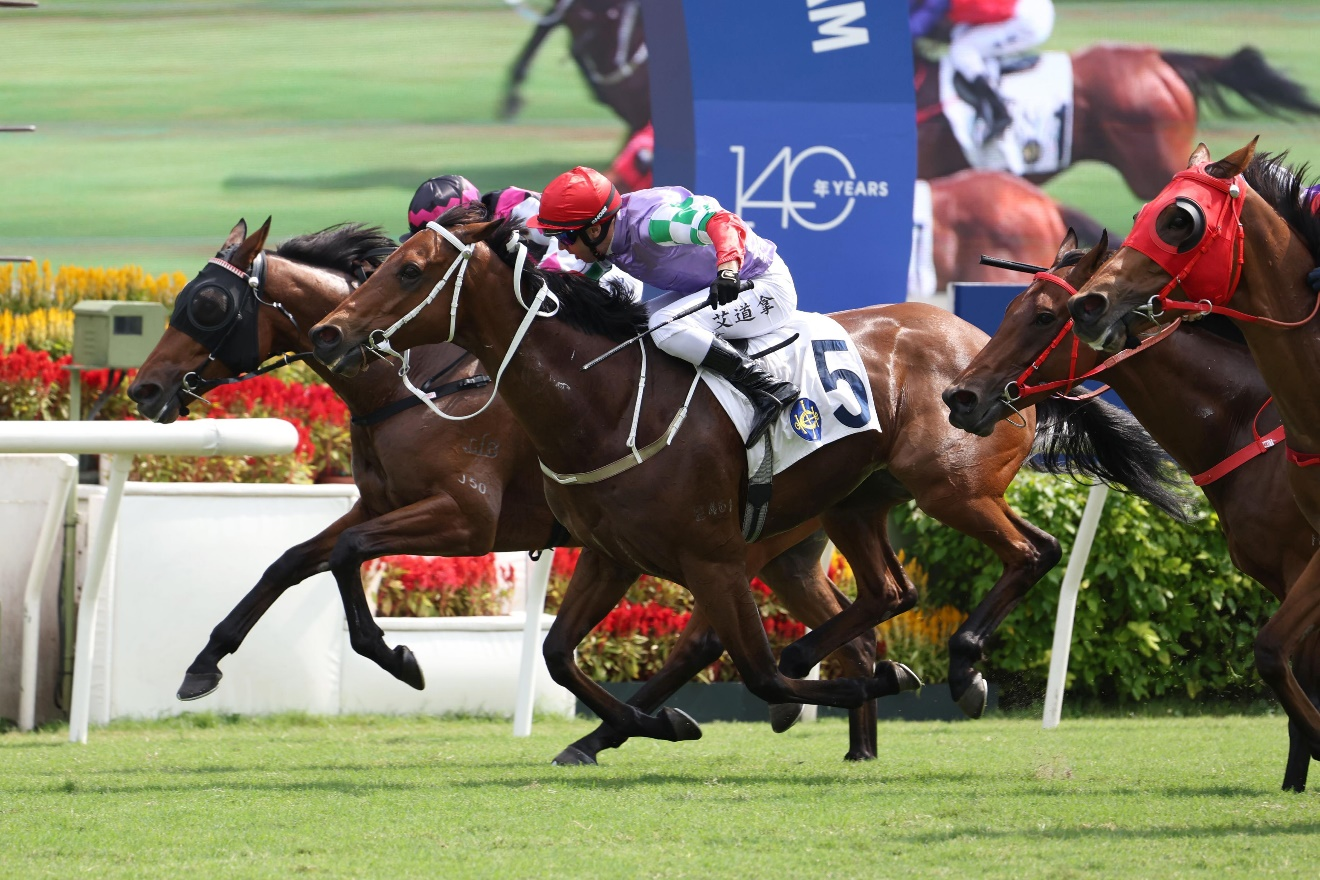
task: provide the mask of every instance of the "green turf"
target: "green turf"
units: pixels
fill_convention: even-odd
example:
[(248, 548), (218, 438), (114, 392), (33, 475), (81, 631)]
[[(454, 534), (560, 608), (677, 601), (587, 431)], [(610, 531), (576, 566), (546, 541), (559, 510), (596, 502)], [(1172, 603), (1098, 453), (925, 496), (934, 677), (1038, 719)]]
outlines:
[(177, 721), (93, 729), (87, 747), (68, 745), (62, 732), (0, 735), (0, 873), (10, 877), (502, 877), (1051, 877), (1311, 877), (1320, 861), (1320, 795), (1279, 792), (1286, 728), (1280, 718), (1068, 720), (1056, 731), (1041, 731), (1038, 720), (882, 724), (880, 761), (845, 765), (845, 724), (826, 720), (777, 737), (762, 725), (711, 724), (697, 743), (632, 742), (596, 768), (551, 768), (547, 758), (588, 729), (586, 722), (539, 721), (530, 740), (513, 739), (507, 722), (416, 719), (254, 720), (225, 723), (203, 717), (204, 728)]
[[(0, 253), (25, 253), (60, 264), (140, 266), (193, 273), (241, 215), (253, 223), (273, 214), (275, 240), (347, 220), (375, 223), (402, 233), (405, 205), (416, 184), (434, 174), (460, 170), (483, 188), (515, 183), (538, 188), (558, 171), (575, 163), (603, 164), (614, 154), (624, 131), (608, 109), (594, 103), (567, 53), (566, 35), (560, 31), (542, 50), (526, 88), (528, 106), (516, 125), (494, 121), (509, 66), (531, 26), (496, 0), (75, 0), (45, 3), (39, 10), (0, 12), (0, 124), (37, 123), (36, 134), (0, 135)], [(1148, 42), (1170, 48), (1225, 53), (1247, 43), (1260, 47), (1270, 61), (1320, 93), (1320, 59), (1314, 49), (1320, 6), (1312, 2), (1097, 2), (1061, 3), (1050, 47), (1075, 48), (1103, 39)], [(1138, 204), (1113, 170), (1087, 163), (1048, 184), (1050, 193), (1125, 231)], [(1265, 149), (1293, 148), (1298, 159), (1320, 159), (1320, 125), (1251, 118), (1239, 121), (1208, 118), (1201, 128), (1213, 150), (1226, 153), (1259, 131)]]

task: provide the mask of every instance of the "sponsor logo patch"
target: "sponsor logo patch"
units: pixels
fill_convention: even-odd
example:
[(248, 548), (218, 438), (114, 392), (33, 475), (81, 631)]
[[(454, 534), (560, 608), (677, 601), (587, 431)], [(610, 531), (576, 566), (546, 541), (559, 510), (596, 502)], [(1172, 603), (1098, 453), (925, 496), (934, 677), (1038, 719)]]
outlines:
[(821, 439), (821, 415), (815, 403), (810, 398), (799, 398), (790, 410), (790, 422), (794, 432), (807, 441), (816, 442)]

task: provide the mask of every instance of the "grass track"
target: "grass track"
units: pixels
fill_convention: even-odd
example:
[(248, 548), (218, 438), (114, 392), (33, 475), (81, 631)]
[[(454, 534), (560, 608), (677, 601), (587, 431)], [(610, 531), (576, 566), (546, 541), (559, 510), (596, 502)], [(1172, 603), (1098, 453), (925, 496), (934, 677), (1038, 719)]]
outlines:
[[(515, 182), (537, 188), (565, 166), (606, 163), (618, 146), (623, 126), (589, 97), (560, 33), (542, 49), (526, 88), (527, 106), (517, 125), (495, 123), (495, 112), (510, 63), (531, 27), (496, 0), (67, 0), (37, 10), (0, 12), (0, 123), (36, 123), (36, 134), (0, 136), (0, 252), (27, 252), (56, 264), (142, 265), (152, 271), (195, 271), (241, 215), (256, 223), (271, 213), (276, 240), (351, 219), (402, 232), (404, 205), (418, 182), (436, 173), (461, 170), (483, 188)], [(1103, 39), (1153, 43), (1165, 47), (1225, 54), (1246, 43), (1261, 47), (1269, 61), (1320, 93), (1320, 58), (1314, 50), (1320, 5), (1306, 0), (1275, 2), (1086, 2), (1062, 2), (1050, 48), (1074, 49)], [(1067, 172), (1046, 187), (1053, 195), (1124, 231), (1138, 205), (1113, 170), (1089, 163)], [(1206, 119), (1202, 134), (1216, 153), (1228, 152), (1259, 131), (1268, 150), (1292, 147), (1298, 159), (1320, 160), (1320, 126), (1251, 117), (1245, 120)]]
[(62, 732), (0, 735), (0, 860), (7, 876), (210, 877), (682, 877), (1311, 877), (1320, 861), (1320, 795), (1278, 792), (1285, 735), (1279, 718), (1067, 720), (1058, 731), (1042, 732), (1036, 719), (881, 725), (882, 760), (859, 766), (841, 762), (847, 732), (843, 721), (828, 720), (776, 737), (763, 725), (711, 724), (697, 744), (631, 743), (596, 768), (552, 768), (547, 758), (588, 728), (585, 722), (539, 721), (532, 739), (514, 740), (507, 722), (413, 719), (250, 719), (227, 725), (204, 715), (200, 720), (126, 724), (92, 732), (88, 747), (67, 746)]

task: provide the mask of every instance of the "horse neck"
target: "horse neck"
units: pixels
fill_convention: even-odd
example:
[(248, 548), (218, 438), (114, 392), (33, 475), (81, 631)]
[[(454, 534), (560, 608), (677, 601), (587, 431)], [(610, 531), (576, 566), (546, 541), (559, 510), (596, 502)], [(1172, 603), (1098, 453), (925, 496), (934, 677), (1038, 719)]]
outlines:
[[(540, 317), (533, 322), (501, 377), (498, 392), (532, 440), (542, 462), (560, 473), (591, 470), (624, 455), (638, 381), (641, 358), (634, 345), (585, 372), (580, 367), (614, 345), (608, 339), (580, 331), (554, 317)], [(493, 377), (505, 360), (515, 333), (527, 313), (513, 293), (512, 270), (487, 255), (487, 272), (474, 263), (463, 289), (455, 342), (473, 353)], [(652, 348), (648, 349), (646, 402), (638, 433), (639, 446), (654, 440), (677, 409), (656, 404), (673, 396), (675, 382), (665, 375), (666, 359)], [(447, 309), (439, 309), (431, 314), (442, 319), (448, 324)], [(536, 291), (524, 290), (524, 298), (531, 303)]]
[[(1258, 194), (1250, 193), (1242, 218), (1246, 239), (1242, 279), (1228, 306), (1247, 314), (1282, 321), (1300, 321), (1313, 311), (1317, 298), (1304, 279), (1315, 260), (1303, 239)], [(1314, 320), (1295, 328), (1272, 327), (1261, 323), (1236, 320), (1262, 376), (1273, 393), (1287, 432), (1289, 445), (1303, 451), (1320, 451), (1320, 388), (1314, 381), (1320, 374), (1320, 323)]]
[[(306, 352), (313, 350), (308, 332), (344, 300), (355, 287), (346, 275), (331, 269), (311, 266), (286, 259), (272, 260), (267, 280), (266, 300), (278, 302), (291, 312), (297, 325), (296, 330), (284, 315), (275, 308), (263, 306), (263, 310), (279, 329), (274, 335), (274, 344), (266, 357), (272, 357), (284, 351)], [(356, 376), (349, 378), (331, 371), (315, 358), (304, 361), (335, 393), (345, 404), (353, 416), (363, 416), (410, 394), (400, 381), (394, 363), (375, 360)], [(456, 346), (448, 346), (445, 352), (432, 354), (429, 347), (413, 359), (420, 374), (428, 367), (439, 369), (437, 362), (447, 353), (451, 362), (460, 353)]]
[(1236, 344), (1200, 331), (1182, 328), (1141, 353), (1112, 367), (1101, 378), (1112, 386), (1134, 416), (1183, 469), (1192, 474), (1203, 473), (1252, 440), (1252, 422), (1269, 393), (1247, 350)]

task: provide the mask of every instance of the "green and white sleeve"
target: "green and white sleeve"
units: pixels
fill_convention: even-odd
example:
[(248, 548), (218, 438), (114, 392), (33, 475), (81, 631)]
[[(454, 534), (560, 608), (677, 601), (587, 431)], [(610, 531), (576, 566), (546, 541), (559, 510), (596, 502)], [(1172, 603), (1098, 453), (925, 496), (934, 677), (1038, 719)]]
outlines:
[(687, 245), (708, 245), (712, 243), (707, 231), (707, 226), (712, 217), (723, 210), (716, 200), (706, 196), (691, 196), (676, 204), (661, 205), (652, 212), (645, 226), (647, 236), (652, 242), (664, 246)]

